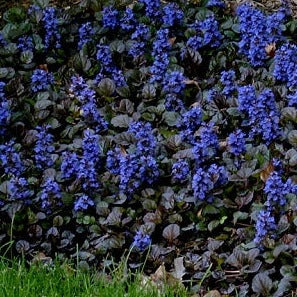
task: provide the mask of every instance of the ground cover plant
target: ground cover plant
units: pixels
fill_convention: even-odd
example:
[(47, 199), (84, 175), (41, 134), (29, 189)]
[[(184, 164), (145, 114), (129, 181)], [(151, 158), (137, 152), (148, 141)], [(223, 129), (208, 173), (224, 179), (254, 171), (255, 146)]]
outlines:
[(265, 13), (249, 3), (224, 2), (219, 0), (162, 2), (158, 1), (105, 1), (85, 0), (64, 9), (50, 6), (46, 0), (36, 0), (28, 9), (13, 7), (5, 12), (1, 21), (0, 50), (0, 129), (1, 196), (0, 237), (3, 253), (18, 254), (30, 260), (41, 254), (58, 259), (70, 258), (77, 259), (80, 267), (106, 268), (106, 257), (112, 256), (115, 263), (129, 250), (128, 268), (136, 270), (145, 263), (144, 273), (151, 274), (162, 266), (173, 277), (202, 294), (213, 288), (228, 296), (283, 296), (296, 286), (297, 164), (297, 70), (296, 21), (292, 18), (286, 1), (275, 13)]

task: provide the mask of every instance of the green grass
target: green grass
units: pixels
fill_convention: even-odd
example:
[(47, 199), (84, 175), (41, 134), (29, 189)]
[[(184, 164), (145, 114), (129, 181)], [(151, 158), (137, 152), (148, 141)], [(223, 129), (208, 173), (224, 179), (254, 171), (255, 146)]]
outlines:
[(125, 276), (122, 269), (114, 270), (109, 277), (100, 276), (94, 271), (89, 273), (74, 269), (70, 264), (64, 264), (48, 266), (40, 265), (32, 265), (28, 268), (21, 262), (11, 262), (0, 260), (0, 297), (78, 297), (82, 296), (87, 297), (119, 297), (123, 296), (128, 297), (153, 297), (157, 296), (172, 297), (187, 297), (186, 291), (180, 287), (176, 288), (170, 288), (165, 286), (165, 289), (161, 291), (150, 285), (145, 285), (141, 282), (141, 278), (140, 274)]

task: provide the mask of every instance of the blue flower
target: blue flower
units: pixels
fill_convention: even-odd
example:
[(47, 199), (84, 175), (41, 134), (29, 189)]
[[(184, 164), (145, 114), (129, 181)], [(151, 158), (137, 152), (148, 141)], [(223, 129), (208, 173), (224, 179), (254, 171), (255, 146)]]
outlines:
[(131, 8), (126, 8), (124, 15), (121, 19), (120, 21), (120, 25), (122, 29), (122, 30), (127, 31), (133, 30), (135, 27), (136, 22), (134, 14)]
[(46, 33), (45, 38), (45, 48), (48, 49), (55, 42), (54, 46), (57, 48), (61, 48), (60, 40), (61, 42), (61, 36), (58, 30), (58, 20), (56, 16), (56, 12), (55, 8), (51, 7), (48, 7), (44, 9), (43, 13), (43, 17), (42, 19), (44, 23), (44, 28)]
[(226, 6), (226, 5), (223, 0), (208, 0), (206, 7), (212, 7), (225, 8)]
[(53, 207), (56, 206), (60, 206), (62, 205), (61, 198), (62, 198), (61, 191), (59, 184), (49, 177), (41, 186), (42, 190), (40, 194), (41, 206), (42, 209), (47, 213), (51, 213)]
[(145, 5), (145, 12), (146, 16), (152, 19), (155, 19), (160, 16), (160, 12), (161, 4), (160, 0), (141, 0), (138, 2), (146, 4)]
[(71, 178), (75, 177), (78, 171), (79, 165), (79, 161), (78, 156), (74, 153), (67, 152), (63, 152), (62, 156), (61, 171), (62, 178)]
[(88, 22), (86, 23), (81, 25), (81, 26), (79, 29), (79, 37), (78, 48), (81, 49), (82, 49), (85, 44), (91, 41), (92, 41), (92, 37), (95, 33), (95, 32), (90, 22)]
[(54, 151), (55, 150), (53, 145), (54, 141), (53, 136), (52, 134), (48, 133), (49, 125), (41, 127), (39, 126), (35, 128), (38, 132), (36, 135), (37, 139), (36, 144), (34, 148), (35, 155), (35, 159), (36, 167), (43, 170), (52, 166), (53, 166), (54, 162), (51, 156)]
[(14, 147), (15, 143), (12, 139), (8, 143), (1, 145), (0, 146), (0, 157), (2, 168), (3, 168), (5, 173), (8, 174), (13, 175), (18, 177), (19, 176), (24, 172), (24, 166), (19, 154)]
[(234, 83), (235, 79), (235, 72), (234, 70), (230, 70), (228, 71), (224, 71), (221, 73), (221, 77), (220, 80), (224, 87), (223, 92), (224, 95), (228, 96), (232, 95), (232, 94), (236, 89), (236, 87)]
[(192, 37), (189, 38), (187, 42), (187, 46), (195, 50), (198, 50), (204, 46), (209, 46), (213, 48), (218, 47), (221, 43), (222, 36), (219, 30), (219, 25), (217, 21), (214, 16), (213, 14), (202, 21), (196, 21), (192, 26), (195, 30), (196, 31), (196, 35)]
[(174, 181), (183, 182), (189, 177), (190, 172), (190, 168), (188, 162), (184, 160), (178, 160), (177, 162), (173, 164), (172, 169), (172, 177)]
[(172, 26), (176, 24), (180, 24), (182, 21), (184, 17), (184, 13), (183, 12), (176, 3), (167, 3), (163, 8), (163, 15), (162, 20), (163, 18), (163, 24), (166, 26)]
[(262, 66), (266, 60), (267, 56), (265, 49), (267, 45), (272, 44), (280, 40), (282, 33), (282, 29), (284, 18), (281, 17), (282, 14), (278, 13), (278, 12), (267, 17), (264, 13), (247, 3), (239, 5), (237, 9), (237, 14), (239, 18), (240, 29), (242, 40), (238, 43), (240, 52), (247, 56), (250, 62), (254, 66)]
[(297, 108), (297, 91), (295, 91), (291, 94), (287, 95), (288, 102), (288, 106)]
[(149, 38), (149, 27), (143, 24), (139, 24), (136, 28), (134, 32), (132, 33), (131, 37), (133, 41), (133, 42), (129, 50), (129, 55), (130, 55), (135, 59), (143, 55), (145, 51), (146, 42)]
[(116, 9), (112, 6), (108, 6), (104, 8), (102, 12), (102, 17), (103, 27), (111, 29), (115, 29), (118, 25), (118, 17), (119, 13), (117, 9)]
[(32, 75), (31, 78), (31, 90), (34, 92), (44, 91), (48, 90), (51, 84), (53, 84), (54, 80), (53, 74), (41, 69), (37, 69), (35, 70), (34, 70)]
[(77, 178), (80, 180), (82, 187), (86, 192), (90, 193), (98, 190), (100, 185), (99, 182), (98, 172), (95, 165), (92, 161), (87, 160), (83, 157), (80, 161), (77, 174)]
[(97, 48), (97, 56), (96, 54), (97, 59), (100, 63), (103, 70), (108, 72), (112, 72), (114, 65), (113, 67), (113, 62), (111, 52), (109, 46), (105, 45), (98, 45)]
[(183, 114), (181, 119), (179, 123), (178, 122), (178, 127), (181, 132), (181, 136), (183, 140), (192, 144), (195, 143), (195, 132), (198, 130), (202, 123), (202, 111), (200, 107), (196, 106)]
[(120, 149), (116, 147), (114, 150), (110, 150), (107, 152), (106, 165), (107, 169), (113, 174), (117, 175), (120, 174), (120, 165), (121, 155), (121, 151)]
[(184, 90), (186, 85), (185, 84), (186, 77), (180, 72), (178, 71), (173, 71), (171, 72), (167, 72), (162, 83), (163, 85), (163, 92), (169, 93), (173, 93), (177, 95), (182, 93)]
[(137, 248), (140, 251), (144, 251), (151, 243), (151, 239), (149, 235), (147, 234), (142, 234), (144, 233), (140, 230), (139, 230), (134, 237), (133, 241), (132, 246)]
[(74, 211), (82, 211), (87, 209), (91, 206), (94, 206), (94, 202), (90, 197), (85, 194), (81, 194), (77, 199), (74, 204)]
[(13, 200), (18, 200), (22, 201), (27, 204), (31, 204), (32, 202), (30, 198), (32, 196), (33, 192), (29, 189), (29, 185), (28, 181), (24, 178), (20, 178), (14, 177), (9, 181), (8, 188), (9, 192), (10, 200), (15, 201)]
[(268, 233), (275, 230), (276, 228), (275, 218), (271, 212), (267, 210), (261, 210), (258, 215), (256, 223), (256, 234), (254, 240), (254, 242), (259, 243), (263, 240)]
[(228, 145), (231, 153), (235, 155), (235, 156), (239, 156), (240, 155), (246, 151), (246, 147), (245, 135), (242, 131), (241, 129), (237, 129), (237, 130), (230, 134), (228, 138)]
[(84, 137), (82, 143), (83, 154), (83, 158), (88, 161), (92, 162), (96, 165), (98, 165), (100, 160), (101, 150), (101, 148), (99, 144), (99, 139), (98, 135), (95, 134), (88, 129), (84, 131)]
[(91, 102), (95, 102), (95, 98), (96, 92), (90, 88), (83, 78), (79, 76), (72, 76), (71, 81), (70, 92), (72, 92), (75, 97), (83, 104)]
[(17, 43), (18, 50), (19, 48), (21, 52), (27, 51), (31, 51), (31, 53), (34, 49), (33, 38), (30, 36), (23, 36), (18, 39), (18, 45)]
[(166, 110), (170, 111), (174, 111), (178, 112), (179, 111), (183, 111), (185, 108), (183, 101), (180, 99), (178, 95), (170, 93), (165, 96), (165, 106)]

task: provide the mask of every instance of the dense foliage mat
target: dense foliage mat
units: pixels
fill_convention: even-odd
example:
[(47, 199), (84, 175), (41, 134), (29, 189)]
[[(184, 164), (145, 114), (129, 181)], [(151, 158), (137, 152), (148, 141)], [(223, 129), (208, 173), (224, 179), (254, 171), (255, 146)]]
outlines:
[(296, 20), (292, 19), (286, 1), (276, 13), (268, 14), (248, 3), (237, 5), (217, 0), (164, 2), (144, 0), (109, 3), (92, 0), (85, 0), (64, 9), (49, 7), (46, 0), (36, 0), (28, 9), (13, 7), (3, 14), (0, 40), (0, 129), (1, 193), (0, 239), (3, 253), (9, 251), (32, 259), (42, 253), (47, 257), (78, 259), (80, 267), (95, 265), (101, 269), (109, 265), (106, 256), (119, 261), (125, 251), (130, 250), (128, 264), (130, 269), (137, 269), (146, 261), (146, 273), (152, 273), (162, 265), (176, 278), (203, 288), (219, 289), (222, 294), (233, 296), (281, 296), (296, 286), (297, 160), (297, 71)]

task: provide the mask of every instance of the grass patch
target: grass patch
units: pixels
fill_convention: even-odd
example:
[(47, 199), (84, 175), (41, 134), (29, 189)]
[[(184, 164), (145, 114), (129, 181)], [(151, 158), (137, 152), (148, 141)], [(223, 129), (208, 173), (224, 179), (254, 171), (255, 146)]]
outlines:
[(128, 297), (150, 297), (159, 296), (172, 297), (176, 296), (181, 297), (187, 297), (187, 291), (180, 287), (170, 288), (166, 285), (162, 291), (151, 285), (144, 285), (143, 280), (140, 274), (132, 274), (124, 275), (120, 269), (114, 271), (108, 276), (99, 275), (96, 271), (87, 272), (74, 269), (72, 265), (67, 263), (46, 266), (39, 264), (35, 264), (28, 267), (22, 262), (13, 262), (0, 260), (0, 297), (62, 297), (78, 297), (82, 296), (87, 297), (112, 297), (116, 296), (119, 297), (123, 296)]

